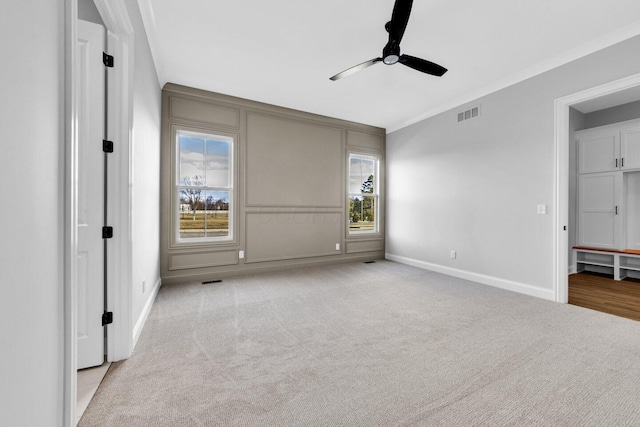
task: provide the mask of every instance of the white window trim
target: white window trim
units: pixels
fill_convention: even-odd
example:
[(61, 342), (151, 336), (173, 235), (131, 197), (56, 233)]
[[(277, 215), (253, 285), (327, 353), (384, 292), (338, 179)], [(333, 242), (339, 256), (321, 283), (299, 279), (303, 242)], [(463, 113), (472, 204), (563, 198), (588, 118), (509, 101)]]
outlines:
[[(347, 227), (347, 233), (349, 236), (380, 234), (379, 215), (379, 205), (380, 195), (379, 191), (380, 187), (380, 156), (373, 154), (354, 151), (348, 153), (347, 160), (347, 178), (346, 182), (347, 206), (347, 217), (346, 221)], [(374, 185), (373, 193), (351, 193), (349, 184), (351, 160), (353, 158), (372, 160), (375, 162)], [(374, 230), (351, 230), (349, 218), (350, 214), (349, 204), (351, 197), (374, 197)]]
[[(174, 193), (174, 200), (172, 212), (172, 222), (175, 246), (188, 246), (192, 244), (200, 244), (204, 243), (211, 244), (227, 244), (234, 241), (235, 213), (235, 179), (235, 153), (237, 141), (235, 136), (222, 133), (222, 132), (198, 130), (191, 130), (183, 126), (176, 126), (173, 133), (173, 149), (175, 161), (174, 161), (172, 174), (174, 175), (173, 183)], [(217, 139), (228, 141), (230, 145), (229, 162), (229, 187), (196, 186), (181, 185), (179, 172), (180, 168), (179, 139), (180, 135), (185, 135), (210, 139)], [(227, 236), (219, 237), (180, 238), (180, 190), (186, 188), (199, 189), (203, 191), (223, 191), (229, 193), (229, 202), (228, 219), (229, 223)]]

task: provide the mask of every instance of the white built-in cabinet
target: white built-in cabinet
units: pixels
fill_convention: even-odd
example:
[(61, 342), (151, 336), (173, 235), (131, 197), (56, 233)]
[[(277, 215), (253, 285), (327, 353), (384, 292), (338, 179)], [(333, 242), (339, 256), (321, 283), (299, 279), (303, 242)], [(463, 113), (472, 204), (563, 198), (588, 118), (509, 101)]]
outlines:
[(607, 249), (640, 249), (638, 231), (640, 223), (638, 199), (640, 168), (640, 119), (576, 132), (578, 155), (578, 178), (577, 245)]
[(640, 168), (640, 122), (634, 120), (623, 124), (606, 126), (580, 131), (576, 133), (578, 140), (578, 174), (614, 171), (636, 170)]
[(590, 174), (581, 174), (578, 178), (578, 245), (606, 249), (622, 249), (625, 245), (624, 233), (623, 190), (623, 172), (602, 172)]
[(580, 264), (596, 266), (601, 262), (614, 269), (616, 278), (627, 276), (617, 269), (627, 266), (627, 270), (634, 271), (639, 268), (637, 254), (608, 255), (596, 252), (590, 253), (585, 247), (615, 252), (626, 251), (632, 252), (640, 250), (640, 119), (576, 132), (578, 169), (577, 220), (577, 247), (584, 247), (576, 252), (576, 260), (580, 271)]

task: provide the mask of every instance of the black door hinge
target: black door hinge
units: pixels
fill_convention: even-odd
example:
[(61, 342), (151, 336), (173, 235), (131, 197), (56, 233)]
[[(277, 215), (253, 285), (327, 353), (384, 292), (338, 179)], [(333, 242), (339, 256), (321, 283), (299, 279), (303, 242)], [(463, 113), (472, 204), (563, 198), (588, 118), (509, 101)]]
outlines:
[(103, 326), (114, 323), (113, 322), (113, 314), (114, 313), (105, 311), (102, 316), (102, 326)]
[(102, 229), (102, 238), (105, 239), (109, 239), (113, 237), (113, 227), (109, 226), (104, 226)]
[(114, 149), (114, 143), (111, 141), (107, 140), (103, 140), (103, 152), (108, 153), (113, 153)]
[(114, 67), (114, 57), (111, 55), (106, 54), (108, 53), (103, 52), (103, 62), (106, 67)]

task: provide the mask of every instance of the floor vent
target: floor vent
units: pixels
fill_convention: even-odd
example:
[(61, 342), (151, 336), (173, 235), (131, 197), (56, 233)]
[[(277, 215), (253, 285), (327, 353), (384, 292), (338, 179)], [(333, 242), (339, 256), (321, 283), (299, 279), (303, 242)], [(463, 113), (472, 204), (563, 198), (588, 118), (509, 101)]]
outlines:
[(480, 106), (476, 106), (466, 110), (458, 113), (457, 116), (457, 120), (458, 122), (462, 122), (471, 119), (476, 118), (480, 116)]
[(202, 282), (202, 285), (217, 283), (221, 283), (223, 281), (221, 280), (213, 280), (209, 281), (206, 281)]
[(371, 264), (376, 262), (374, 261), (366, 261), (363, 263), (367, 264)]

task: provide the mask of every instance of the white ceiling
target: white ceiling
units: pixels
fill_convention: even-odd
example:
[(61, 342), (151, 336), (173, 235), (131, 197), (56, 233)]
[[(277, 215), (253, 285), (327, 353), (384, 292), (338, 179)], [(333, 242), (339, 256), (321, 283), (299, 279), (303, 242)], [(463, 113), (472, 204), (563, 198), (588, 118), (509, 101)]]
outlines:
[(368, 124), (394, 130), (640, 33), (640, 0), (459, 0), (416, 0), (401, 46), (402, 52), (438, 63), (450, 70), (441, 78), (426, 75), (399, 64), (388, 66), (381, 63), (333, 83), (329, 77), (356, 64), (380, 56), (388, 37), (383, 25), (390, 19), (394, 0), (334, 0), (314, 1), (292, 0), (138, 0), (161, 83), (170, 82), (310, 112)]

